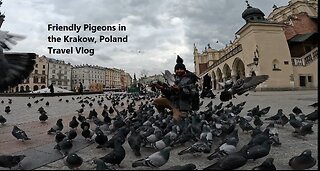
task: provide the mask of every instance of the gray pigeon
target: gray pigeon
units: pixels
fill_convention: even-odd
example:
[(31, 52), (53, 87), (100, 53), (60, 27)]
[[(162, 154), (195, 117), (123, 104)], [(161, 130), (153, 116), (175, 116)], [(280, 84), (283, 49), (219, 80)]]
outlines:
[(62, 130), (64, 126), (63, 127), (62, 119), (61, 118), (57, 120), (56, 124), (52, 127), (51, 128), (47, 133), (49, 134), (54, 133), (58, 132), (56, 131), (61, 131)]
[(298, 156), (296, 156), (292, 157), (289, 161), (289, 165), (292, 169), (297, 170), (303, 170), (311, 168), (315, 165), (316, 165), (316, 159), (311, 156), (312, 154), (311, 150), (307, 149), (308, 150), (303, 151), (303, 153)]
[(68, 155), (73, 146), (73, 145), (70, 139), (67, 138), (69, 137), (65, 137), (61, 142), (57, 143), (57, 145), (53, 148), (59, 150), (63, 155), (64, 156)]
[(94, 160), (94, 164), (96, 164), (96, 170), (115, 170), (111, 165), (107, 165), (102, 159), (97, 158), (95, 159)]
[(20, 40), (24, 38), (23, 37), (6, 32), (2, 31), (0, 31), (0, 84), (0, 92), (4, 91), (5, 90), (10, 86), (12, 87), (24, 82), (22, 81), (29, 77), (30, 73), (33, 71), (35, 63), (36, 54), (34, 53), (9, 53), (5, 54), (3, 53), (3, 49), (8, 50), (10, 50), (9, 43), (12, 44), (16, 44), (16, 40)]
[(167, 147), (159, 151), (154, 153), (147, 157), (136, 161), (132, 163), (132, 167), (144, 166), (148, 167), (157, 168), (162, 166), (168, 162), (170, 156), (170, 152), (172, 148), (171, 147)]
[(19, 140), (23, 140), (21, 141), (28, 140), (32, 140), (29, 138), (28, 137), (25, 132), (25, 131), (22, 130), (16, 126), (14, 126), (12, 131), (12, 135)]
[(27, 156), (23, 155), (0, 155), (0, 167), (9, 168), (11, 171), (11, 168), (17, 166), (18, 164), (20, 168), (20, 162)]
[(181, 155), (189, 153), (193, 154), (198, 153), (208, 153), (212, 150), (211, 149), (212, 144), (205, 138), (207, 137), (203, 137), (203, 138), (193, 144), (185, 149), (184, 149), (177, 154), (180, 155)]

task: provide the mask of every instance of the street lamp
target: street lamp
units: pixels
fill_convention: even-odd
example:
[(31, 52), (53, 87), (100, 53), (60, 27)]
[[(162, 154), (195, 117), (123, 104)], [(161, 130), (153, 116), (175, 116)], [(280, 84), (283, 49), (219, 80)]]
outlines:
[(254, 56), (253, 61), (256, 66), (257, 66), (259, 62), (259, 58), (257, 57), (256, 52), (254, 52)]

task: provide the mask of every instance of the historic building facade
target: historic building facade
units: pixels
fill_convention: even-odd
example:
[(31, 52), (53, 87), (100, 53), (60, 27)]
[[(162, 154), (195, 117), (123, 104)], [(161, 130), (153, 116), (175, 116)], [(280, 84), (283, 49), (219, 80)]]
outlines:
[(287, 6), (279, 7), (274, 6), (274, 10), (266, 20), (264, 13), (257, 8), (253, 8), (248, 4), (246, 10), (242, 13), (242, 17), (247, 23), (237, 31), (235, 40), (223, 49), (219, 50), (212, 49), (209, 44), (201, 54), (194, 44), (194, 58), (196, 74), (202, 79), (207, 73), (211, 76), (213, 84), (213, 89), (219, 89), (221, 88), (217, 82), (223, 82), (229, 79), (233, 80), (254, 74), (257, 75), (269, 75), (269, 79), (257, 87), (257, 90), (283, 90), (306, 89), (318, 89), (318, 71), (317, 60), (318, 56), (317, 23), (317, 1), (297, 0), (291, 0)]
[(48, 85), (54, 84), (53, 85), (53, 86), (68, 90), (71, 90), (71, 67), (72, 67), (70, 63), (66, 63), (65, 61), (61, 60), (54, 59), (52, 58), (48, 58)]
[(41, 89), (46, 88), (48, 84), (47, 85), (48, 77), (48, 58), (44, 57), (46, 56), (41, 56), (37, 55), (35, 60), (36, 62), (34, 69), (27, 79), (21, 84), (13, 88), (11, 92), (26, 92), (35, 91)]
[(86, 64), (84, 65), (77, 65), (71, 68), (72, 74), (72, 90), (77, 90), (78, 87), (80, 82), (82, 83), (83, 87), (84, 90), (88, 90), (89, 91), (91, 86), (96, 85), (100, 85), (98, 84), (104, 85), (105, 83), (105, 69), (104, 67), (91, 65)]

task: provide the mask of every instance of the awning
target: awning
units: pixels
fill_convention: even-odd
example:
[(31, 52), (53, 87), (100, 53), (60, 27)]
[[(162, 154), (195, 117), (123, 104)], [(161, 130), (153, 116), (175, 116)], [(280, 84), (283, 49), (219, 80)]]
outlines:
[(312, 32), (314, 33), (303, 34), (299, 34), (288, 40), (289, 43), (299, 43), (304, 42), (310, 38), (314, 36), (318, 36), (318, 32)]

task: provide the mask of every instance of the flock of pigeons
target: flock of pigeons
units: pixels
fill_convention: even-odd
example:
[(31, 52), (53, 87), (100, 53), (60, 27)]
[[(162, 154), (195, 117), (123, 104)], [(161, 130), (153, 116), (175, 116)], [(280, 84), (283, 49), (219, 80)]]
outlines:
[[(164, 113), (157, 113), (151, 102), (160, 94), (151, 93), (146, 95), (122, 94), (100, 95), (93, 97), (81, 95), (71, 100), (77, 100), (81, 107), (70, 121), (68, 125), (64, 125), (61, 118), (46, 132), (53, 137), (56, 144), (53, 148), (60, 152), (64, 159), (65, 164), (71, 169), (77, 169), (83, 164), (83, 158), (71, 151), (73, 147), (73, 141), (76, 137), (92, 141), (97, 144), (97, 148), (103, 149), (107, 148), (112, 149), (109, 153), (102, 157), (94, 159), (97, 170), (103, 170), (116, 169), (115, 165), (120, 166), (128, 152), (123, 146), (127, 140), (133, 154), (138, 158), (132, 163), (132, 167), (143, 167), (158, 168), (165, 165), (170, 160), (170, 153), (173, 148), (184, 147), (177, 155), (196, 155), (203, 154), (207, 157), (202, 160), (208, 160), (208, 165), (198, 169), (193, 162), (175, 166), (165, 169), (172, 170), (230, 170), (240, 168), (252, 160), (256, 160), (267, 156), (273, 146), (281, 146), (278, 129), (288, 124), (292, 127), (292, 136), (306, 139), (308, 134), (313, 134), (312, 128), (318, 119), (317, 103), (311, 105), (316, 109), (311, 114), (304, 114), (302, 110), (295, 105), (288, 117), (280, 108), (272, 117), (269, 113), (271, 106), (260, 109), (259, 105), (248, 111), (242, 110), (247, 101), (238, 104), (228, 103), (213, 104), (212, 100), (205, 107), (202, 100), (201, 104), (205, 110), (193, 111), (190, 116), (179, 121), (172, 120), (172, 111), (168, 110)], [(292, 169), (305, 169), (312, 168), (317, 162), (310, 149), (305, 149), (300, 155), (294, 156), (287, 162)], [(26, 155), (0, 155), (0, 167), (11, 168), (18, 166)], [(260, 165), (252, 168), (254, 170), (276, 170), (276, 166), (273, 164), (274, 158), (268, 157)], [(30, 140), (25, 131), (14, 125), (11, 134), (17, 139), (23, 141)], [(239, 147), (239, 131), (247, 132), (251, 138), (248, 143), (240, 143), (245, 145)], [(104, 109), (100, 115), (94, 108), (87, 114), (84, 109), (85, 104), (92, 107), (95, 102)], [(38, 109), (40, 122), (46, 122), (48, 118), (44, 107)], [(141, 148), (149, 148), (154, 149), (154, 153), (148, 156), (141, 154)], [(6, 118), (0, 114), (0, 124), (6, 124)], [(7, 105), (4, 112), (10, 115), (10, 106)], [(32, 103), (27, 103), (26, 107), (32, 107)], [(107, 106), (106, 99), (113, 105)], [(10, 98), (7, 103), (13, 103)], [(49, 106), (49, 101), (44, 105)], [(37, 103), (45, 99), (41, 98)], [(119, 107), (124, 109), (119, 111)], [(4, 104), (3, 99), (0, 103)]]

